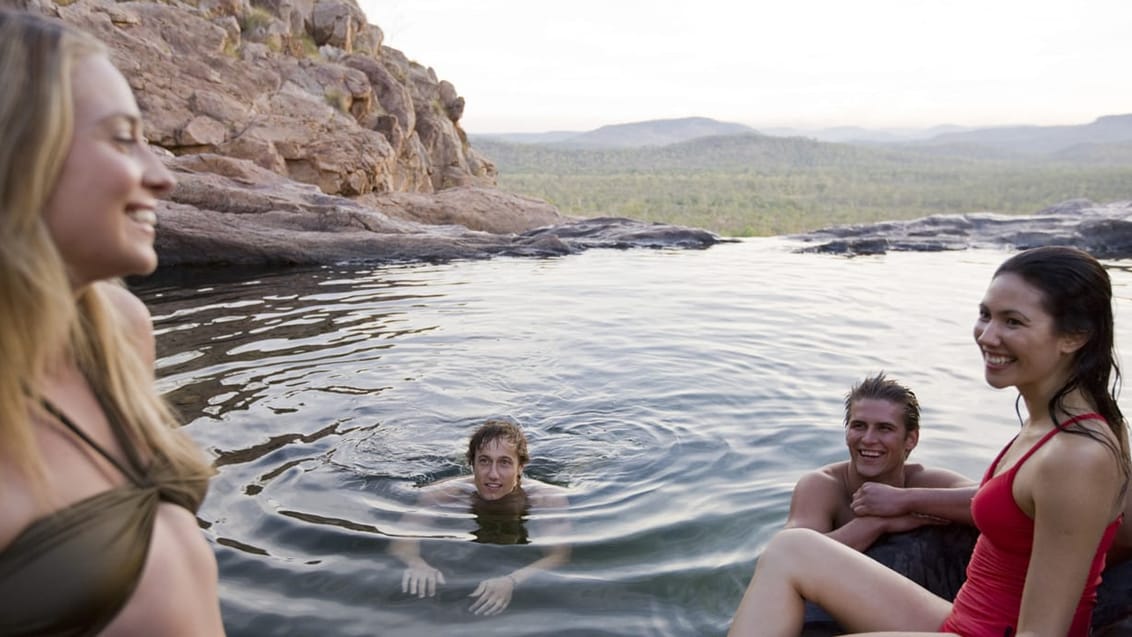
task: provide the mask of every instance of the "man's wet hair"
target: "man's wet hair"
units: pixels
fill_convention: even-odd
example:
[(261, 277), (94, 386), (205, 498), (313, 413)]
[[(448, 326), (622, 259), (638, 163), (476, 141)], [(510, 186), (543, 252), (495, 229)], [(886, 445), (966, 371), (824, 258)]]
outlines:
[(473, 434), (469, 442), (466, 454), (466, 459), (469, 465), (473, 465), (478, 451), (484, 446), (496, 440), (502, 439), (514, 445), (519, 464), (526, 465), (529, 461), (527, 440), (518, 422), (508, 417), (494, 417), (486, 420)]

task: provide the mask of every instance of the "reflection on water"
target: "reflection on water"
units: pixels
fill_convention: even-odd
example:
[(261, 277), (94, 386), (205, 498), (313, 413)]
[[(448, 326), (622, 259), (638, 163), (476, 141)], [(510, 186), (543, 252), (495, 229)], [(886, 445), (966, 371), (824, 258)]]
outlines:
[[(987, 388), (970, 334), (976, 307), (990, 274), (1006, 254), (992, 251), (855, 257), (791, 254), (779, 240), (752, 240), (699, 251), (599, 251), (549, 260), (500, 259), (450, 264), (317, 269), (153, 279), (135, 286), (154, 313), (158, 335), (160, 384), (184, 416), (191, 436), (216, 454), (219, 471), (200, 515), (219, 558), (224, 617), (230, 635), (722, 635), (747, 582), (755, 557), (785, 517), (792, 484), (802, 472), (843, 457), (841, 397), (855, 380), (882, 369), (913, 387), (924, 406), (922, 440), (913, 458), (975, 476), (1016, 429), (1012, 395)], [(528, 476), (569, 489), (569, 512), (531, 512), (502, 526), (469, 510), (421, 510), (417, 487), (464, 473), (462, 450), (471, 431), (488, 415), (511, 414), (526, 426), (532, 455)], [(548, 545), (571, 544), (570, 564), (524, 583), (505, 614), (486, 618), (468, 613), (468, 594), (480, 580), (534, 561)], [(420, 537), (424, 557), (445, 572), (448, 583), (437, 598), (421, 600), (400, 593), (401, 564), (386, 553), (391, 537)], [(1120, 343), (1128, 343), (1131, 272), (1111, 268), (1117, 291)], [(539, 531), (561, 514), (569, 518), (570, 538)], [(523, 538), (526, 543), (478, 542), (485, 529)]]
[(474, 519), (473, 541), (480, 544), (511, 545), (529, 544), (530, 540), (526, 526), (527, 518), (530, 512), (529, 502), (526, 496), (516, 497), (520, 491), (516, 491), (499, 501), (488, 501), (476, 498), (474, 504), (467, 509)]

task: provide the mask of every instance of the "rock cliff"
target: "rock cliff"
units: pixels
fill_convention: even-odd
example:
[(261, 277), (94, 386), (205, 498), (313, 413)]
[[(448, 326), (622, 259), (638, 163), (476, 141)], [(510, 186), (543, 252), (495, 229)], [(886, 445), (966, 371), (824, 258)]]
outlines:
[(109, 47), (113, 61), (128, 79), (144, 115), (149, 139), (179, 179), (179, 186), (159, 209), (158, 250), (163, 266), (180, 265), (325, 263), (343, 261), (434, 260), (502, 254), (560, 254), (597, 245), (625, 245), (627, 237), (650, 233), (663, 244), (703, 247), (717, 240), (709, 233), (621, 220), (603, 229), (604, 236), (621, 231), (621, 236), (582, 242), (574, 231), (523, 236), (535, 228), (569, 226), (573, 222), (548, 203), (496, 190), (496, 168), (472, 148), (459, 123), (466, 104), (453, 85), (397, 50), (383, 45), (382, 29), (370, 23), (354, 0), (172, 0), (117, 2), (113, 0), (4, 0), (4, 4), (62, 19), (97, 36)]
[(431, 192), (462, 185), (492, 186), (495, 182), (495, 167), (471, 148), (459, 123), (465, 102), (449, 82), (439, 80), (433, 70), (410, 60), (400, 51), (384, 46), (381, 28), (371, 25), (353, 0), (219, 0), (174, 0), (167, 2), (117, 2), (110, 0), (59, 2), (31, 0), (27, 3), (91, 32), (111, 47), (113, 60), (129, 80), (145, 116), (150, 141), (175, 155), (216, 154), (250, 161), (281, 176), (317, 186), (326, 194), (352, 196), (375, 192)]

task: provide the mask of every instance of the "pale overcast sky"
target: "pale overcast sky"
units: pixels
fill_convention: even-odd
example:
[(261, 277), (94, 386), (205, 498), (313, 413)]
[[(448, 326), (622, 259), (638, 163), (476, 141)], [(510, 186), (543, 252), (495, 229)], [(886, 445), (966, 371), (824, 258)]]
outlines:
[(935, 125), (1079, 124), (1107, 114), (1132, 113), (1132, 0), (572, 0), (358, 0), (370, 21), (384, 29), (386, 45), (400, 50), (453, 84), (467, 101), (462, 126), (472, 133), (595, 129), (603, 125), (664, 118), (702, 116), (759, 127), (859, 125), (869, 127), (923, 127)]

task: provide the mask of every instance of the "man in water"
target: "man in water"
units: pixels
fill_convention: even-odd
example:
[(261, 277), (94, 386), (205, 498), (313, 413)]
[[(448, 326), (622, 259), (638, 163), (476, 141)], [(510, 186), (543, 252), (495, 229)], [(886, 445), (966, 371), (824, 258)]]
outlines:
[[(491, 543), (527, 543), (522, 520), (528, 510), (565, 510), (568, 504), (564, 489), (523, 476), (522, 472), (529, 460), (526, 437), (516, 422), (506, 419), (489, 419), (476, 430), (469, 441), (466, 458), (473, 471), (472, 475), (451, 478), (426, 487), (419, 503), (433, 507), (471, 507), (479, 520), (491, 519), (511, 521), (509, 532), (492, 531), (489, 538), (482, 535), (484, 524), (476, 535), (478, 540)], [(504, 575), (483, 580), (469, 596), (476, 598), (469, 609), (475, 614), (492, 615), (500, 613), (508, 607), (515, 590), (535, 574), (566, 564), (571, 551), (567, 545), (549, 546), (540, 559)], [(391, 546), (391, 553), (406, 565), (402, 580), (402, 592), (423, 597), (434, 597), (438, 586), (446, 583), (444, 574), (421, 557), (419, 540), (398, 538)], [(548, 535), (560, 535), (569, 525), (565, 522), (556, 522), (546, 529)]]
[(970, 502), (977, 484), (956, 472), (905, 462), (919, 441), (919, 401), (910, 389), (885, 377), (883, 372), (856, 384), (845, 398), (845, 437), (850, 459), (820, 468), (803, 476), (795, 487), (786, 526), (813, 529), (860, 551), (865, 551), (883, 535), (913, 530), (925, 525), (955, 522), (972, 525)]

